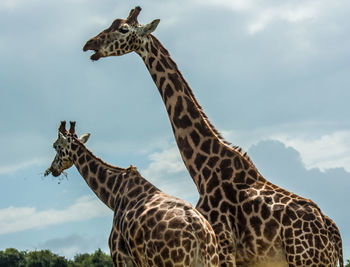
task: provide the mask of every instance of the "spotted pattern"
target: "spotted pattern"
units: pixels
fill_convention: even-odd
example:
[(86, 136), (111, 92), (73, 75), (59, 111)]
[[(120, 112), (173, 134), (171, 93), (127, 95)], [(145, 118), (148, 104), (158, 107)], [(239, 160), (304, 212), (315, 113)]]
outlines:
[(185, 164), (200, 194), (200, 198), (196, 207), (207, 219), (213, 227), (219, 242), (219, 255), (221, 266), (235, 266), (237, 260), (237, 266), (335, 266), (338, 259), (342, 267), (343, 261), (341, 239), (338, 228), (332, 220), (325, 216), (314, 202), (287, 191), (271, 183), (263, 178), (247, 155), (238, 147), (231, 147), (223, 139), (210, 122), (197, 101), (191, 89), (164, 47), (153, 35), (149, 34), (145, 36), (137, 35), (137, 29), (142, 26), (136, 22), (130, 29), (127, 50), (116, 48), (106, 52), (110, 46), (119, 47), (124, 42), (124, 38), (117, 36), (116, 31), (108, 32), (104, 31), (87, 42), (83, 50), (94, 50), (104, 57), (124, 54), (134, 51), (141, 56), (150, 74), (158, 89), (167, 110), (176, 141)]
[(115, 266), (192, 266), (219, 266), (218, 246), (215, 233), (206, 219), (189, 203), (166, 194), (161, 191), (141, 176), (134, 166), (125, 169), (116, 167), (106, 163), (92, 154), (78, 138), (67, 132), (63, 132), (54, 144), (57, 154), (48, 171), (57, 176), (66, 168), (62, 163), (67, 162), (66, 166), (75, 165), (78, 170), (94, 193), (110, 208), (114, 211), (113, 224), (109, 240), (110, 251)]

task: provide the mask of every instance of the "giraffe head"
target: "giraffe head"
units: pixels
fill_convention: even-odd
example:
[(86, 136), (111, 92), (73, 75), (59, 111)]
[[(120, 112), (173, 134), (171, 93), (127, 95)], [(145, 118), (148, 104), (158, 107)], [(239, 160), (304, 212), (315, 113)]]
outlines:
[(84, 134), (78, 139), (75, 130), (75, 122), (70, 122), (70, 129), (68, 132), (65, 128), (66, 122), (62, 121), (58, 130), (58, 136), (57, 140), (52, 144), (57, 153), (50, 167), (46, 170), (44, 175), (46, 176), (52, 173), (52, 175), (56, 177), (60, 175), (64, 170), (70, 168), (73, 164), (73, 146), (79, 143), (84, 143), (89, 139), (90, 134)]
[(142, 25), (138, 23), (137, 18), (141, 10), (142, 9), (138, 6), (131, 10), (129, 15), (126, 20), (120, 19), (116, 19), (111, 26), (92, 38), (84, 45), (83, 50), (85, 51), (92, 50), (96, 52), (90, 57), (93, 60), (97, 60), (102, 57), (117, 56), (123, 55), (134, 51), (137, 52), (142, 52), (143, 48), (142, 45), (147, 39), (149, 34), (155, 30), (160, 20), (158, 19), (154, 20), (148, 24)]

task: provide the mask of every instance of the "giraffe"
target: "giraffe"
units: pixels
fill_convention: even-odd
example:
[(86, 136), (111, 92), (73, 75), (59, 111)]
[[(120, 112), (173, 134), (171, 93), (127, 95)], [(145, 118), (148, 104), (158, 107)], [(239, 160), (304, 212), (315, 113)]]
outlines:
[(342, 241), (339, 230), (335, 223), (325, 215), (313, 201), (297, 195), (269, 182), (259, 172), (249, 157), (237, 146), (232, 146), (225, 141), (209, 120), (195, 97), (193, 92), (167, 50), (152, 33), (161, 21), (157, 19), (145, 25), (139, 24), (137, 18), (141, 10), (140, 6), (131, 10), (127, 19), (115, 19), (111, 26), (89, 40), (83, 47), (83, 51), (94, 50), (90, 58), (95, 61), (103, 57), (118, 56), (135, 52), (141, 57), (158, 89), (166, 108), (177, 144), (184, 163), (192, 178), (199, 192), (199, 200), (196, 207), (207, 219), (215, 231), (219, 245), (219, 257), (221, 266), (248, 266), (253, 267), (270, 266), (336, 266), (337, 262), (343, 267)]
[(114, 211), (113, 224), (109, 240), (109, 246), (114, 266), (136, 266), (140, 267), (153, 266), (175, 266), (202, 267), (218, 266), (217, 240), (214, 232), (207, 220), (190, 204), (182, 200), (166, 194), (142, 177), (135, 167), (131, 165), (129, 168), (121, 168), (107, 164), (88, 150), (84, 144), (91, 134), (85, 134), (78, 138), (75, 132), (75, 122), (71, 122), (70, 131), (65, 131), (65, 120), (60, 125), (57, 139), (53, 145), (57, 153), (50, 167), (46, 170), (45, 175), (59, 176), (63, 171), (74, 164), (88, 185), (102, 202)]

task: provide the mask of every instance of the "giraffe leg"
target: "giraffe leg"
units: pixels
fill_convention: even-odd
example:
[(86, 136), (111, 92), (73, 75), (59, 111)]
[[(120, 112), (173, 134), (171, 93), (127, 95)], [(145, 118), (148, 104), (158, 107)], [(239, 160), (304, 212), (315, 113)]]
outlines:
[(133, 264), (131, 260), (122, 259), (124, 258), (120, 255), (116, 255), (116, 256), (112, 258), (116, 260), (113, 260), (113, 263), (115, 267), (135, 267), (137, 266)]
[(231, 234), (230, 232), (226, 230), (221, 230), (223, 229), (222, 225), (218, 225), (217, 227), (213, 227), (217, 237), (218, 237), (218, 250), (220, 266), (225, 267), (235, 267), (237, 266), (236, 261), (236, 247), (234, 243), (233, 244), (233, 239)]
[(122, 249), (120, 245), (125, 243), (121, 242), (121, 238), (117, 233), (114, 228), (112, 228), (109, 239), (109, 245), (112, 259), (115, 267), (132, 267), (136, 266), (130, 258), (131, 257), (126, 256), (127, 254), (127, 249), (123, 247)]
[(233, 246), (232, 242), (228, 243), (227, 240), (219, 240), (221, 241), (219, 244), (219, 250), (218, 255), (219, 253), (219, 258), (220, 266), (223, 267), (236, 267), (236, 260), (234, 251)]
[[(220, 260), (220, 265), (222, 267), (234, 267), (238, 266), (236, 264), (235, 257), (232, 255), (225, 255), (223, 259), (224, 260)], [(221, 254), (219, 254), (220, 259), (221, 259)]]

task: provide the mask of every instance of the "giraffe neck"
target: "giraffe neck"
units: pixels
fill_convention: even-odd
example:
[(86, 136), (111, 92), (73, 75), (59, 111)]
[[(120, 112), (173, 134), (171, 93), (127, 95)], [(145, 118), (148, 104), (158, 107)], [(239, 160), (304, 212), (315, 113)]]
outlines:
[(145, 49), (139, 53), (148, 69), (159, 91), (165, 105), (171, 124), (177, 144), (184, 162), (199, 192), (203, 190), (201, 187), (204, 181), (213, 177), (204, 168), (212, 169), (219, 160), (219, 158), (228, 155), (239, 159), (246, 168), (254, 166), (248, 157), (242, 153), (241, 149), (228, 146), (221, 136), (209, 121), (195, 97), (190, 87), (179, 70), (176, 64), (171, 58), (168, 52), (158, 40), (151, 34), (145, 45)]
[[(76, 143), (72, 145), (73, 154), (72, 152), (73, 162), (77, 169), (88, 185), (101, 201), (108, 206), (111, 210), (116, 210), (116, 200), (121, 199), (132, 189), (128, 182), (130, 175), (138, 177), (139, 180), (144, 180), (139, 174), (133, 166), (126, 169), (107, 164), (104, 161), (97, 157), (80, 142), (76, 140)], [(129, 186), (128, 190), (125, 190), (124, 186)]]

